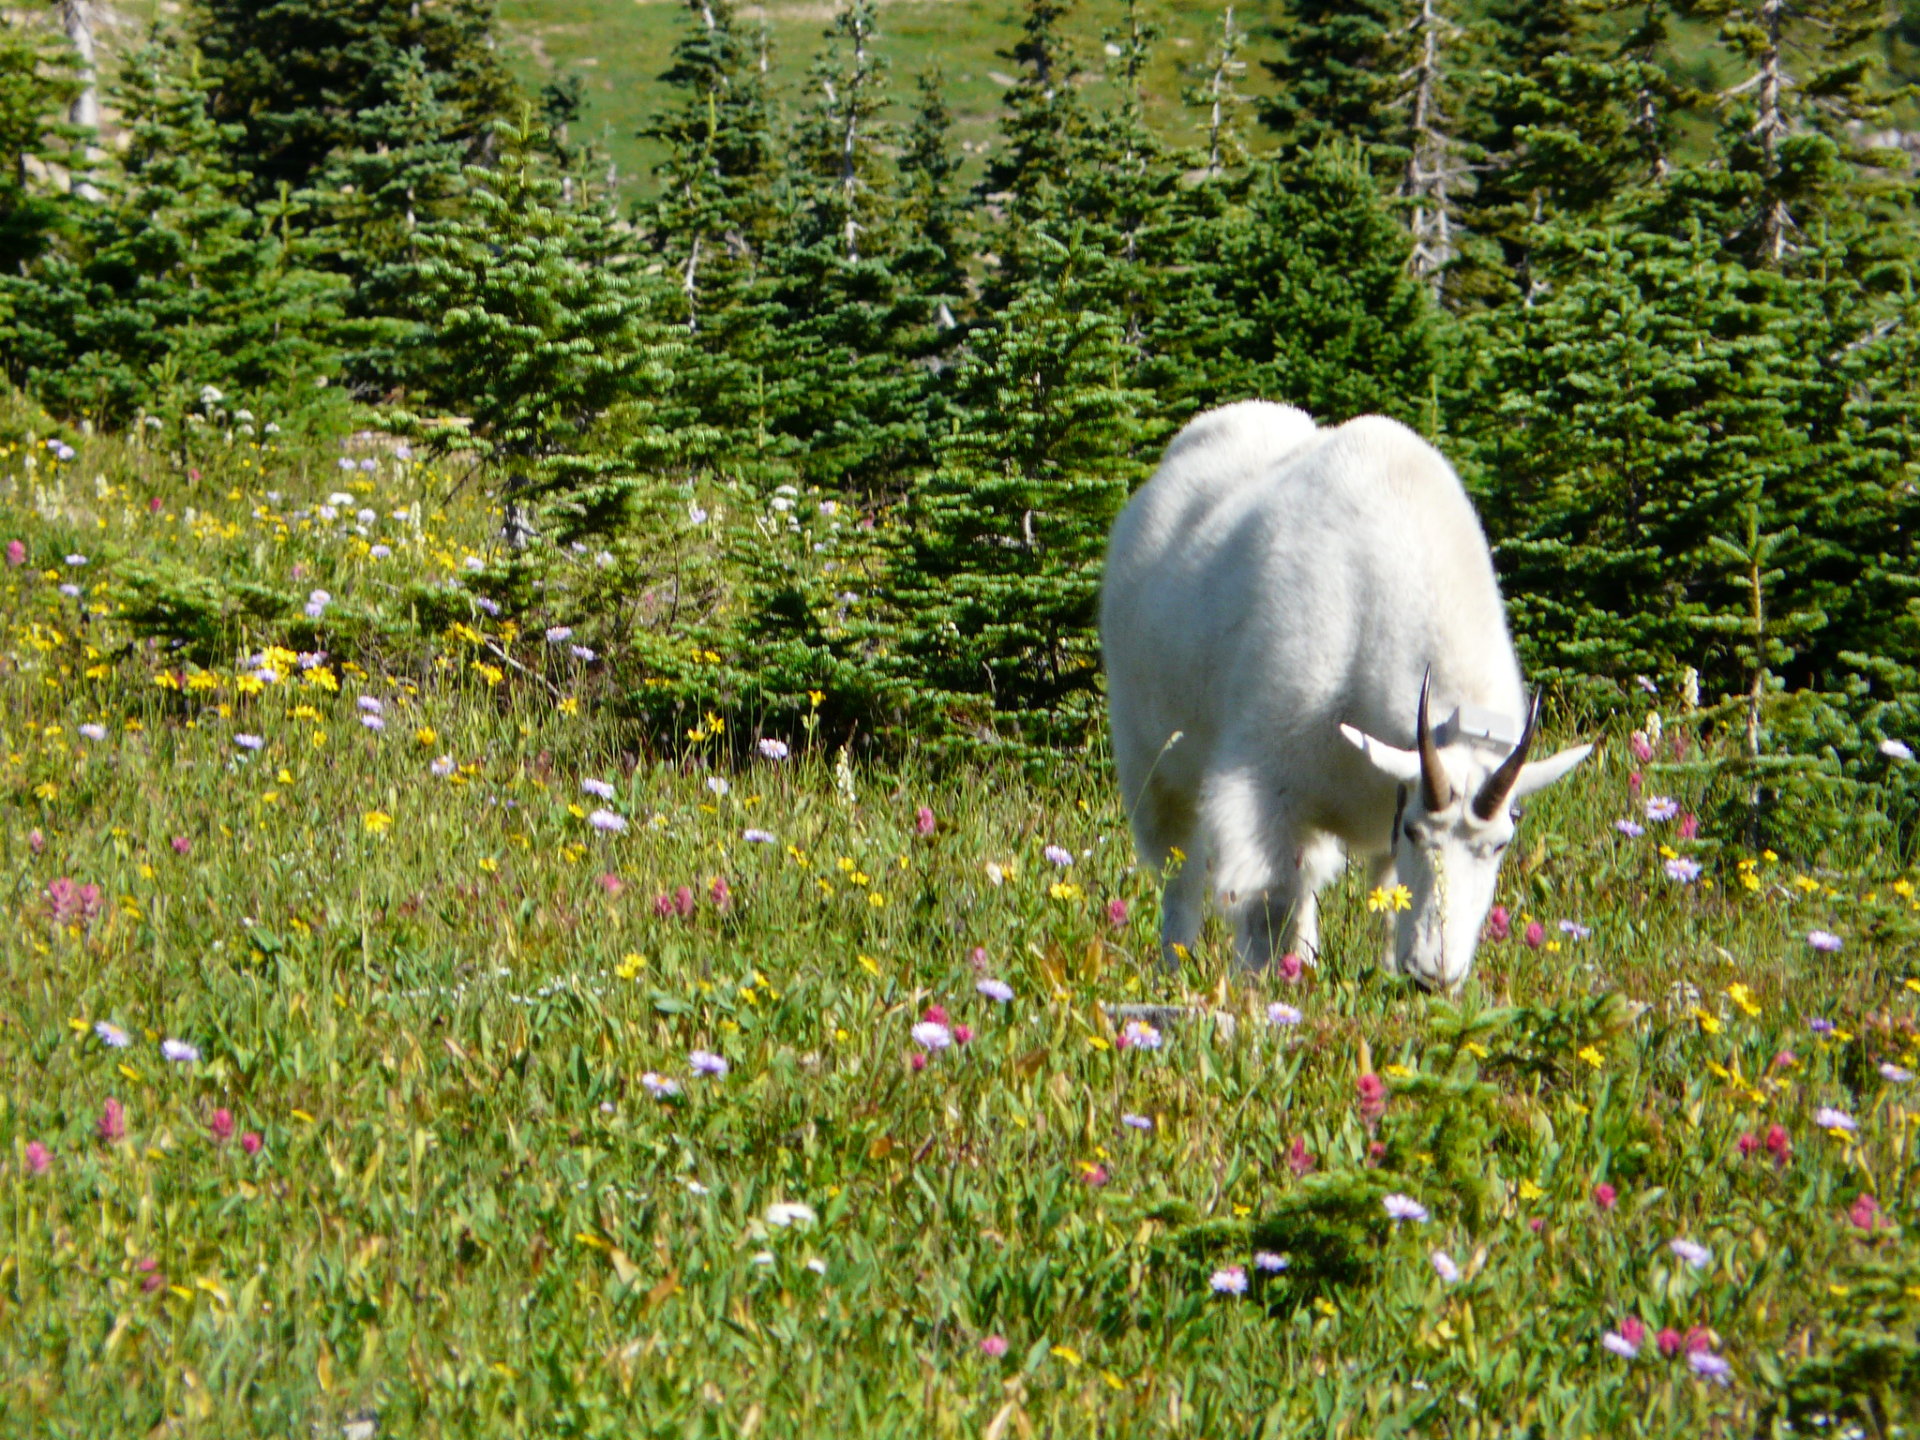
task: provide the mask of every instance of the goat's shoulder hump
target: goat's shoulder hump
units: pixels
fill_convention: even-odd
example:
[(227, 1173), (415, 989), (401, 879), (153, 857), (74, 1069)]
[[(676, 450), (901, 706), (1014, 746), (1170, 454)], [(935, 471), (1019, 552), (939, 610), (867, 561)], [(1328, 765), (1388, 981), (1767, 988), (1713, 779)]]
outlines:
[(1321, 454), (1347, 472), (1408, 493), (1439, 487), (1449, 493), (1464, 494), (1460, 482), (1450, 463), (1430, 442), (1401, 422), (1381, 415), (1362, 415), (1322, 433)]

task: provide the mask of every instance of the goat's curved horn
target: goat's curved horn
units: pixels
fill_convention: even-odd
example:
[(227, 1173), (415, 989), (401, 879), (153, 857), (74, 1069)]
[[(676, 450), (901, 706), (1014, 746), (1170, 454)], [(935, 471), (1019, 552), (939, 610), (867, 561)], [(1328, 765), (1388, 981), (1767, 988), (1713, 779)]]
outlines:
[(1429, 703), (1431, 672), (1430, 665), (1423, 677), (1417, 716), (1417, 742), (1421, 763), (1421, 796), (1423, 805), (1429, 813), (1437, 813), (1448, 807), (1453, 799), (1451, 783), (1440, 760), (1429, 722)]
[(1536, 692), (1520, 737), (1513, 750), (1487, 778), (1473, 801), (1473, 813), (1482, 821), (1491, 820), (1510, 794), (1525, 763), (1535, 732), (1541, 703), (1540, 695)]

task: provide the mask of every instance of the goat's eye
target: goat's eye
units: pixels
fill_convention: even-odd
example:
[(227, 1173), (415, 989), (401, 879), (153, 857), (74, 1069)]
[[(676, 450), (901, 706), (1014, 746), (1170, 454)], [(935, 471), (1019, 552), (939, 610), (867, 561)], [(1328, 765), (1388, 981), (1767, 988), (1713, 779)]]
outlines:
[(1419, 840), (1419, 836), (1413, 821), (1408, 821), (1404, 827), (1404, 833), (1405, 837), (1409, 842), (1418, 844)]

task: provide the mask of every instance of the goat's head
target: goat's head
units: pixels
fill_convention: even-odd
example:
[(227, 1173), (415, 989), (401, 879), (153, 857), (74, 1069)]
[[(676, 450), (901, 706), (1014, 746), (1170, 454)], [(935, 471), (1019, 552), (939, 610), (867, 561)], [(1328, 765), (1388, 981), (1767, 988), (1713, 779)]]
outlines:
[(1517, 802), (1568, 774), (1592, 750), (1591, 744), (1573, 747), (1539, 761), (1527, 760), (1540, 709), (1537, 695), (1515, 746), (1494, 765), (1474, 742), (1456, 734), (1440, 746), (1428, 719), (1430, 673), (1421, 686), (1416, 726), (1416, 748), (1407, 750), (1389, 745), (1348, 725), (1341, 733), (1381, 772), (1400, 786), (1391, 844), (1398, 881), (1410, 891), (1410, 904), (1395, 915), (1394, 955), (1397, 968), (1428, 989), (1451, 989), (1466, 980), (1492, 899), (1502, 858), (1514, 834)]

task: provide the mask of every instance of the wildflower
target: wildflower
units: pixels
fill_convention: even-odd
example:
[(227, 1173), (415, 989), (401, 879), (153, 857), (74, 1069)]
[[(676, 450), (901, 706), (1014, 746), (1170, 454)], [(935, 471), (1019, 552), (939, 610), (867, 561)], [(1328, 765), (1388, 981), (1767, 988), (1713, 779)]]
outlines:
[(982, 1353), (991, 1358), (998, 1358), (1005, 1355), (1008, 1348), (1008, 1341), (998, 1333), (984, 1337), (978, 1345)]
[(760, 755), (771, 761), (782, 761), (789, 757), (789, 748), (786, 743), (778, 739), (768, 737), (759, 740), (757, 745)]
[(216, 1143), (223, 1144), (233, 1137), (235, 1125), (234, 1117), (231, 1111), (223, 1107), (215, 1110), (209, 1122), (210, 1134)]
[(928, 1051), (938, 1051), (949, 1047), (953, 1042), (953, 1034), (946, 1025), (932, 1020), (922, 1020), (911, 1027), (910, 1034), (915, 1041)]
[(953, 1027), (953, 1032), (955, 1043), (963, 1046), (969, 1043), (974, 1036), (973, 1028), (961, 1022)]
[(102, 1112), (96, 1124), (97, 1133), (102, 1140), (109, 1143), (116, 1142), (124, 1138), (126, 1131), (124, 1108), (118, 1099), (110, 1097), (105, 1101)]
[(772, 833), (763, 829), (749, 828), (744, 830), (742, 838), (746, 843), (771, 845), (777, 843), (777, 837)]
[(615, 874), (611, 872), (606, 872), (597, 877), (596, 882), (602, 890), (610, 896), (616, 896), (624, 890), (625, 886), (623, 881)]
[(1914, 750), (1902, 740), (1888, 738), (1879, 742), (1878, 749), (1881, 754), (1897, 761), (1908, 761), (1914, 759)]
[(709, 891), (709, 899), (717, 910), (724, 912), (730, 908), (731, 894), (730, 887), (724, 876), (718, 876), (712, 881)]
[(201, 1052), (197, 1047), (188, 1042), (172, 1038), (162, 1041), (161, 1049), (163, 1057), (170, 1062), (178, 1064), (188, 1064), (197, 1063), (201, 1058)]
[(256, 1131), (248, 1131), (241, 1136), (241, 1147), (244, 1153), (250, 1156), (257, 1154), (261, 1148), (263, 1142), (260, 1133)]
[(916, 1050), (909, 1053), (909, 1063), (912, 1070), (917, 1073), (922, 1071), (926, 1068), (927, 1060), (927, 1054), (923, 1051)]
[(1057, 867), (1064, 868), (1071, 866), (1073, 859), (1072, 853), (1063, 847), (1056, 844), (1049, 844), (1043, 851), (1044, 858), (1050, 863)]
[(191, 840), (186, 835), (176, 835), (171, 838), (170, 846), (176, 854), (184, 855), (188, 854), (191, 848)]
[(1604, 1348), (1618, 1357), (1631, 1360), (1638, 1357), (1640, 1347), (1639, 1340), (1630, 1338), (1622, 1332), (1608, 1331), (1603, 1334), (1601, 1342)]
[(369, 557), (377, 560), (391, 558), (393, 552), (389, 546), (383, 543), (378, 543), (369, 548)]
[(1295, 1026), (1302, 1022), (1302, 1012), (1295, 1007), (1279, 1002), (1273, 1002), (1267, 1006), (1267, 1017), (1271, 1025), (1280, 1026)]
[(1606, 1182), (1600, 1182), (1593, 1187), (1592, 1198), (1597, 1208), (1604, 1212), (1612, 1212), (1617, 1202), (1617, 1192), (1614, 1186)]
[(1911, 1081), (1914, 1077), (1913, 1072), (1890, 1062), (1883, 1062), (1879, 1067), (1879, 1072), (1884, 1079), (1894, 1083), (1905, 1083)]
[(615, 794), (615, 788), (611, 783), (595, 778), (584, 778), (580, 783), (581, 792), (603, 799), (612, 800)]
[(816, 1222), (818, 1216), (812, 1207), (802, 1202), (776, 1202), (768, 1206), (765, 1216), (768, 1223), (783, 1228), (797, 1226), (804, 1228)]
[(1684, 1344), (1683, 1338), (1678, 1331), (1670, 1327), (1665, 1327), (1658, 1332), (1655, 1338), (1656, 1347), (1663, 1358), (1671, 1358), (1681, 1352)]
[(368, 714), (377, 716), (384, 713), (384, 705), (378, 698), (367, 695), (360, 695), (357, 700), (358, 709)]
[(1104, 1165), (1090, 1162), (1083, 1165), (1079, 1177), (1080, 1181), (1092, 1188), (1098, 1188), (1104, 1186), (1110, 1178), (1110, 1173)]
[(1508, 908), (1502, 905), (1495, 905), (1490, 909), (1486, 924), (1486, 938), (1495, 941), (1504, 941), (1510, 936), (1511, 916)]
[(29, 1142), (25, 1148), (25, 1156), (28, 1173), (35, 1176), (46, 1174), (51, 1164), (50, 1152), (45, 1144), (37, 1140)]
[(1856, 1122), (1848, 1113), (1832, 1107), (1822, 1107), (1815, 1112), (1814, 1120), (1824, 1130), (1852, 1133), (1857, 1129)]
[(1002, 980), (995, 978), (985, 978), (976, 982), (975, 988), (978, 993), (996, 1002), (1004, 1005), (1011, 1001), (1014, 993), (1011, 986)]
[(544, 637), (548, 644), (558, 644), (563, 643), (571, 639), (573, 632), (569, 626), (558, 625), (547, 628)]
[(1708, 1248), (1683, 1237), (1677, 1237), (1669, 1242), (1669, 1249), (1679, 1258), (1695, 1269), (1706, 1269), (1712, 1261), (1712, 1253)]
[(363, 825), (367, 834), (378, 836), (384, 834), (392, 826), (392, 817), (385, 812), (376, 809), (366, 812), (363, 816)]
[(1692, 1351), (1688, 1357), (1689, 1366), (1695, 1375), (1726, 1385), (1730, 1367), (1725, 1359), (1709, 1351)]
[(384, 719), (380, 715), (368, 713), (360, 716), (360, 722), (363, 726), (371, 731), (378, 733), (383, 731), (385, 727)]
[(1737, 1151), (1742, 1159), (1748, 1158), (1760, 1148), (1762, 1143), (1759, 1137), (1751, 1132), (1746, 1132), (1740, 1135), (1736, 1143)]
[(1462, 1273), (1456, 1263), (1445, 1251), (1435, 1250), (1431, 1256), (1431, 1262), (1436, 1272), (1445, 1283), (1450, 1285), (1459, 1282)]
[(1278, 964), (1282, 978), (1290, 983), (1298, 981), (1303, 970), (1302, 957), (1296, 953), (1290, 952), (1280, 957)]
[(1257, 1251), (1253, 1257), (1254, 1267), (1264, 1273), (1280, 1273), (1290, 1266), (1287, 1258), (1277, 1253), (1269, 1251)]
[(923, 805), (916, 808), (915, 831), (917, 835), (924, 838), (933, 835), (937, 827), (936, 816), (930, 807)]
[(1153, 1129), (1153, 1121), (1148, 1116), (1132, 1113), (1124, 1113), (1120, 1116), (1122, 1125), (1128, 1128), (1143, 1131), (1149, 1131)]
[(1418, 1223), (1426, 1221), (1430, 1216), (1426, 1208), (1411, 1197), (1398, 1193), (1385, 1195), (1382, 1204), (1389, 1218), (1397, 1222), (1410, 1221)]
[(15, 539), (9, 541), (6, 547), (6, 559), (8, 566), (17, 567), (25, 563), (26, 556), (26, 548), (21, 540)]
[(88, 564), (88, 557), (83, 554), (74, 553), (65, 556), (65, 563), (70, 567), (83, 567)]
[(484, 561), (478, 556), (469, 555), (463, 558), (462, 564), (465, 571), (476, 572), (482, 571), (485, 567)]
[(1699, 827), (1699, 818), (1694, 812), (1686, 812), (1679, 818), (1677, 833), (1681, 840), (1692, 840), (1697, 838)]
[(1825, 930), (1817, 929), (1808, 933), (1807, 942), (1812, 948), (1823, 953), (1833, 953), (1842, 948), (1843, 941), (1839, 936)]
[(640, 1076), (640, 1083), (650, 1096), (656, 1099), (664, 1099), (678, 1095), (681, 1091), (680, 1083), (676, 1080), (662, 1076), (655, 1072), (649, 1071)]
[(1575, 941), (1583, 940), (1591, 936), (1591, 928), (1571, 919), (1562, 919), (1559, 923), (1559, 930)]
[(723, 1077), (728, 1073), (729, 1063), (720, 1055), (704, 1050), (695, 1050), (690, 1053), (688, 1058), (690, 1066), (694, 1073), (702, 1076)]
[(1614, 822), (1614, 828), (1621, 834), (1629, 838), (1638, 838), (1645, 833), (1644, 828), (1636, 822), (1630, 819), (1619, 819)]
[(943, 1005), (936, 1003), (928, 1005), (923, 1013), (923, 1019), (939, 1024), (947, 1024), (949, 1020), (949, 1014)]
[(103, 1045), (115, 1049), (125, 1049), (131, 1044), (131, 1038), (127, 1031), (109, 1021), (102, 1020), (95, 1023), (93, 1027), (94, 1032)]
[(442, 755), (430, 763), (430, 771), (435, 777), (445, 778), (453, 775), (457, 768), (456, 763), (451, 755)]
[(1854, 1226), (1871, 1234), (1878, 1228), (1888, 1228), (1886, 1222), (1880, 1218), (1880, 1206), (1873, 1196), (1865, 1192), (1861, 1192), (1853, 1203), (1848, 1213), (1850, 1221)]
[(1156, 1028), (1144, 1021), (1132, 1018), (1124, 1024), (1117, 1039), (1118, 1047), (1122, 1049), (1135, 1048), (1139, 1049), (1156, 1050), (1162, 1047), (1162, 1036)]
[(1301, 1176), (1311, 1172), (1316, 1167), (1316, 1159), (1307, 1149), (1303, 1137), (1296, 1137), (1290, 1145), (1287, 1156), (1287, 1164), (1294, 1175)]
[(1215, 1272), (1211, 1277), (1210, 1284), (1213, 1291), (1218, 1294), (1240, 1295), (1246, 1293), (1248, 1286), (1248, 1279), (1243, 1267), (1231, 1266)]
[(1701, 866), (1690, 858), (1678, 857), (1665, 862), (1665, 871), (1670, 879), (1683, 884), (1690, 884), (1698, 878), (1701, 872)]
[(1763, 1143), (1770, 1156), (1780, 1165), (1787, 1164), (1791, 1157), (1791, 1140), (1784, 1126), (1777, 1124), (1770, 1126)]
[(601, 832), (617, 834), (626, 832), (628, 825), (627, 820), (613, 811), (603, 808), (596, 808), (588, 817), (590, 825)]
[(245, 733), (238, 733), (233, 737), (236, 745), (249, 751), (257, 751), (263, 748), (265, 742), (262, 736)]
[(1830, 1034), (1835, 1028), (1832, 1022), (1822, 1017), (1811, 1017), (1808, 1022), (1809, 1029), (1814, 1033), (1820, 1035)]
[(674, 911), (681, 919), (691, 918), (695, 912), (696, 902), (691, 886), (681, 885), (675, 889), (672, 903)]
[(715, 797), (724, 797), (729, 793), (731, 788), (729, 782), (723, 777), (715, 775), (707, 777), (706, 787)]
[(1359, 1097), (1359, 1109), (1363, 1118), (1370, 1122), (1382, 1115), (1386, 1106), (1386, 1092), (1384, 1083), (1377, 1074), (1369, 1072), (1359, 1076), (1355, 1082)]
[(107, 734), (105, 726), (97, 723), (87, 723), (78, 727), (78, 732), (82, 737), (95, 742), (105, 741)]
[(496, 601), (484, 596), (474, 596), (474, 603), (482, 612), (491, 618), (497, 618), (501, 612), (501, 607)]
[(1531, 949), (1538, 949), (1544, 944), (1546, 932), (1543, 924), (1539, 920), (1529, 922), (1523, 936), (1524, 943)]
[(1644, 803), (1644, 813), (1649, 821), (1662, 822), (1674, 818), (1678, 812), (1678, 804), (1668, 796), (1649, 796)]
[(1390, 888), (1378, 886), (1369, 894), (1367, 904), (1370, 913), (1389, 913), (1411, 909), (1411, 893), (1407, 886), (1398, 884)]

